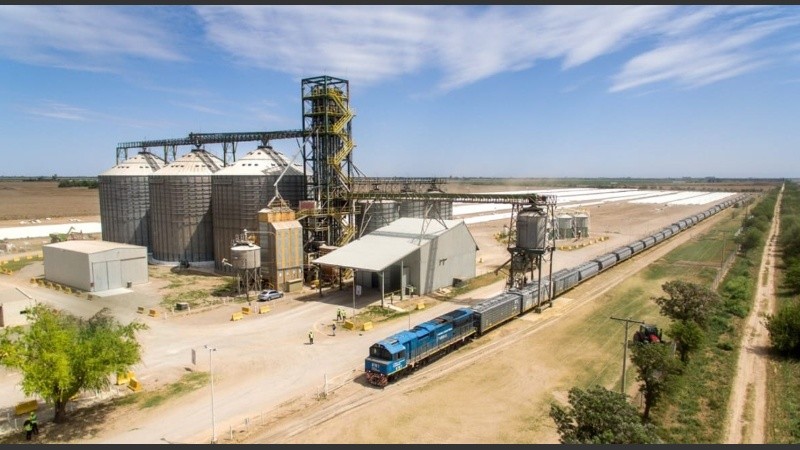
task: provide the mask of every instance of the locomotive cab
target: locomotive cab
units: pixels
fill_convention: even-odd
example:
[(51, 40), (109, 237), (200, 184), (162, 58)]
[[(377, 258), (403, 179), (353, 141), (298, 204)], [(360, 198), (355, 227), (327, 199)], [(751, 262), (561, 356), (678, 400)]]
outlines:
[(365, 371), (367, 379), (370, 383), (381, 386), (388, 384), (389, 378), (394, 374), (404, 369), (407, 365), (407, 354), (405, 346), (400, 343), (398, 339), (394, 339), (390, 338), (374, 344), (369, 348), (369, 355), (365, 361)]

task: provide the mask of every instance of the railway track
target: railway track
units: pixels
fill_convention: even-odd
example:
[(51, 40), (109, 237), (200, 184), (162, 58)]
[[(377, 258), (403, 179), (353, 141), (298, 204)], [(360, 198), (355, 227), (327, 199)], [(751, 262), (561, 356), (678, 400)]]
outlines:
[(395, 381), (384, 388), (376, 388), (367, 383), (362, 368), (356, 371), (357, 375), (332, 395), (324, 399), (317, 399), (310, 395), (295, 399), (284, 410), (272, 414), (271, 418), (264, 423), (256, 426), (235, 441), (239, 443), (282, 443), (325, 422), (374, 402), (411, 392), (452, 373), (464, 369), (490, 354), (512, 345), (545, 329), (563, 317), (591, 302), (699, 233), (704, 233), (720, 219), (721, 215), (715, 215), (693, 227), (691, 233), (680, 233), (654, 247), (645, 250), (622, 263), (612, 267), (568, 292), (573, 293), (569, 302), (558, 303), (558, 298), (554, 303), (559, 306), (544, 310), (540, 315), (529, 313), (515, 319), (526, 320), (530, 326), (520, 328), (504, 336), (489, 333), (490, 339), (481, 338), (442, 357), (448, 364), (441, 364), (441, 360), (420, 368), (411, 374)]

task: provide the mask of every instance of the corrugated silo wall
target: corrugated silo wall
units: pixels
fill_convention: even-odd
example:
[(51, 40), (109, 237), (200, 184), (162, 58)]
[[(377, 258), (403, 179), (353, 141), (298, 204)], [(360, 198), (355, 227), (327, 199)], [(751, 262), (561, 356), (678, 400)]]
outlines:
[(102, 236), (102, 240), (107, 241), (143, 246), (152, 251), (149, 228), (150, 214), (149, 176), (98, 176), (98, 183)]
[(421, 218), (425, 218), (426, 207), (430, 206), (428, 213), (428, 218), (436, 219), (440, 218), (446, 220), (451, 220), (453, 213), (453, 205), (451, 201), (439, 201), (427, 202), (420, 200), (405, 200), (400, 202), (399, 213), (399, 217)]
[(211, 200), (211, 175), (180, 176), (176, 175), (151, 175), (150, 180), (151, 240), (154, 259), (167, 262), (179, 262), (183, 260), (190, 262), (202, 262), (214, 260)]
[(356, 217), (359, 231), (363, 226), (363, 236), (389, 224), (399, 218), (399, 206), (397, 202), (393, 201), (375, 201), (377, 202), (361, 201), (358, 206), (361, 212)]
[[(259, 230), (258, 211), (266, 207), (268, 202), (276, 195), (274, 185), (278, 175), (212, 175), (212, 198), (214, 254), (215, 268), (219, 270), (223, 270), (222, 260), (231, 261), (231, 246), (236, 235), (242, 234), (244, 229), (248, 229), (248, 233), (258, 234)], [(305, 185), (303, 176), (299, 175), (283, 177), (279, 184), (279, 190), (281, 197), (289, 203), (292, 208), (297, 209), (299, 202), (305, 198)]]

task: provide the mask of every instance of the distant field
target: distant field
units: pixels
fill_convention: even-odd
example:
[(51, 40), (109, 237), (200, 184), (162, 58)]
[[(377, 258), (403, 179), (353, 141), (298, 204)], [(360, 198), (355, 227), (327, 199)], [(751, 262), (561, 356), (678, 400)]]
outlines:
[[(51, 218), (62, 218), (99, 216), (99, 194), (97, 189), (89, 189), (84, 187), (58, 188), (59, 181), (0, 181), (0, 221), (15, 221)], [(8, 226), (12, 224), (4, 224)]]
[[(19, 179), (0, 179), (0, 226), (18, 225), (18, 221), (49, 218), (95, 217), (99, 221), (99, 190), (82, 187), (58, 188), (58, 181), (23, 181)], [(593, 179), (501, 178), (442, 178), (440, 187), (446, 192), (461, 193), (496, 191), (506, 189), (544, 188), (561, 187), (631, 188), (743, 192), (763, 191), (775, 185), (776, 180), (721, 180), (693, 179), (689, 180), (677, 179), (634, 179), (622, 178), (618, 179), (602, 178)]]

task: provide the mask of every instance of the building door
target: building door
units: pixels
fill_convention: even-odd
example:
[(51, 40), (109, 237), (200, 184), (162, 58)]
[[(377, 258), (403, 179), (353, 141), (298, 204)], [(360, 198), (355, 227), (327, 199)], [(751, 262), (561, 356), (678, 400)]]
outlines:
[(118, 288), (123, 287), (121, 273), (121, 266), (119, 260), (113, 260), (107, 261), (108, 279), (108, 289), (114, 289)]
[(108, 271), (106, 262), (96, 262), (92, 263), (93, 292), (102, 291), (108, 290)]

